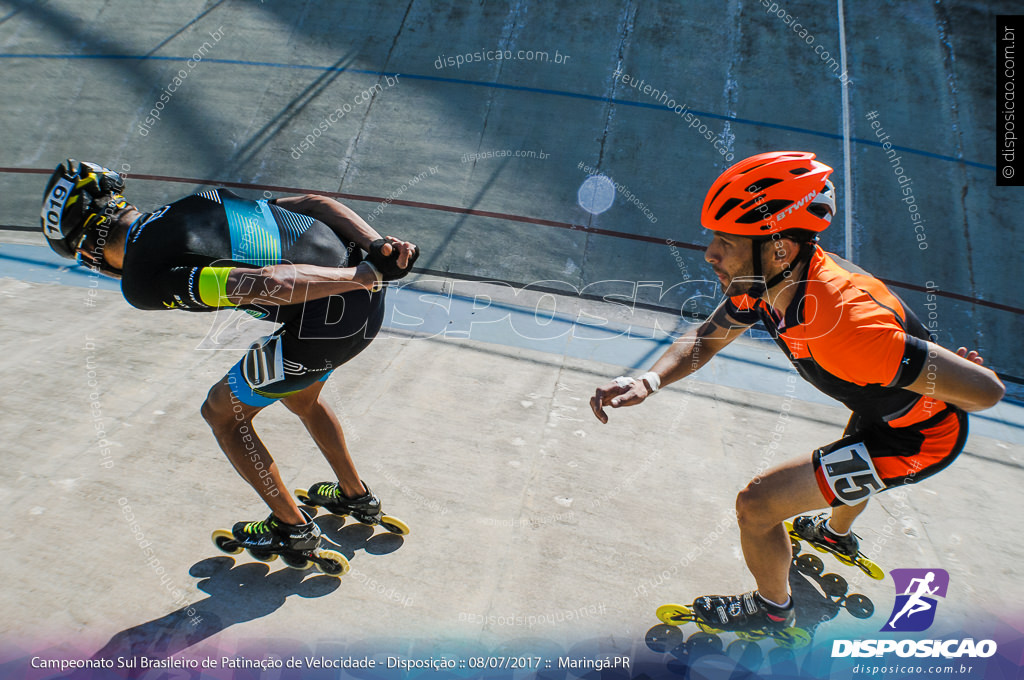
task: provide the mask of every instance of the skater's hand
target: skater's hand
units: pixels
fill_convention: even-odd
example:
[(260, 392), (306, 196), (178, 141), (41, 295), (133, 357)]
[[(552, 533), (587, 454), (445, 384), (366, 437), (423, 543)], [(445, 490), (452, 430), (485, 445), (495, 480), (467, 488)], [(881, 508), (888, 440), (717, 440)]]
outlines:
[(649, 394), (648, 390), (643, 380), (634, 380), (629, 385), (621, 386), (614, 381), (608, 383), (598, 388), (589, 403), (596, 417), (603, 423), (608, 423), (608, 416), (604, 410), (604, 405), (613, 408), (636, 405), (642, 403)]
[(961, 347), (957, 349), (956, 354), (961, 357), (973, 362), (979, 365), (983, 365), (983, 358), (979, 355), (977, 351), (973, 350), (968, 351), (966, 347)]
[(419, 255), (419, 248), (410, 242), (400, 240), (392, 236), (388, 236), (385, 238), (377, 239), (370, 244), (367, 260), (381, 272), (384, 280), (389, 281), (399, 279), (406, 276)]

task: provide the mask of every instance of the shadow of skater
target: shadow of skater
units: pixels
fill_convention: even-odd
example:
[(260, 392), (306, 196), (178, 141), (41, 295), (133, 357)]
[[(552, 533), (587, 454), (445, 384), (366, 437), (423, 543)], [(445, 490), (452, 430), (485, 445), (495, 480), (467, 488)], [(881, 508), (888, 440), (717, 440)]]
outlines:
[[(205, 559), (193, 565), (189, 574), (204, 579), (196, 585), (210, 597), (156, 619), (116, 633), (92, 658), (140, 657), (167, 658), (235, 624), (267, 616), (282, 606), (290, 595), (311, 598), (327, 595), (339, 587), (341, 581), (336, 577), (321, 575), (306, 578), (313, 570), (297, 570), (285, 567), (271, 572), (269, 565), (261, 562), (236, 564), (233, 558), (224, 556)], [(192, 616), (185, 613), (194, 610)]]
[(389, 533), (375, 533), (375, 527), (356, 522), (346, 523), (346, 518), (340, 516), (327, 514), (317, 518), (317, 523), (323, 532), (323, 536), (337, 546), (332, 548), (343, 554), (347, 559), (352, 559), (356, 551), (362, 549), (368, 554), (381, 555), (388, 554), (397, 550), (404, 544), (404, 538), (400, 535)]

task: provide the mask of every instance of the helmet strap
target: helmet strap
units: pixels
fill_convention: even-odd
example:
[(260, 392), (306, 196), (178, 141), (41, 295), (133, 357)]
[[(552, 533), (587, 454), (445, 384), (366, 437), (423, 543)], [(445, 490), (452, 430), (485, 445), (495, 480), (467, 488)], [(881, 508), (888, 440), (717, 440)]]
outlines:
[(785, 265), (783, 270), (768, 280), (764, 279), (761, 257), (763, 240), (752, 240), (753, 276), (758, 282), (747, 292), (748, 296), (756, 299), (772, 288), (790, 277), (794, 268), (805, 261), (809, 261), (814, 249), (814, 242), (801, 243), (799, 252), (792, 262)]
[(752, 249), (753, 277), (756, 281), (747, 292), (746, 295), (756, 300), (764, 294), (768, 287), (764, 279), (762, 263), (761, 257), (763, 240), (755, 239), (751, 239)]

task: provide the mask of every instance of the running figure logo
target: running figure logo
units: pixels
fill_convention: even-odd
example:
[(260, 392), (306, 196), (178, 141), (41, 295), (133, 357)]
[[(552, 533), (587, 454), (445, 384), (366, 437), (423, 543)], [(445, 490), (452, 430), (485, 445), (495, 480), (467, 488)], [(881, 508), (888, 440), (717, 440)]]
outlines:
[(892, 613), (882, 631), (920, 632), (925, 630), (933, 624), (937, 602), (936, 597), (946, 597), (949, 581), (949, 573), (942, 569), (933, 569), (894, 569), (890, 572), (894, 580), (897, 594)]

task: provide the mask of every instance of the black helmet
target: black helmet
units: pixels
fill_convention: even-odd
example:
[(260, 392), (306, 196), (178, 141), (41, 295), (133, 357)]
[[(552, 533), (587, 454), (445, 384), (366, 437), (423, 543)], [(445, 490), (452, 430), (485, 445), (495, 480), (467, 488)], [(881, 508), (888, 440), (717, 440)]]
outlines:
[(128, 205), (122, 194), (125, 182), (120, 174), (90, 162), (80, 162), (70, 159), (56, 167), (48, 182), (44, 195), (40, 214), (42, 229), (49, 245), (59, 255), (66, 258), (76, 258), (85, 238), (90, 231), (109, 224), (113, 212)]

